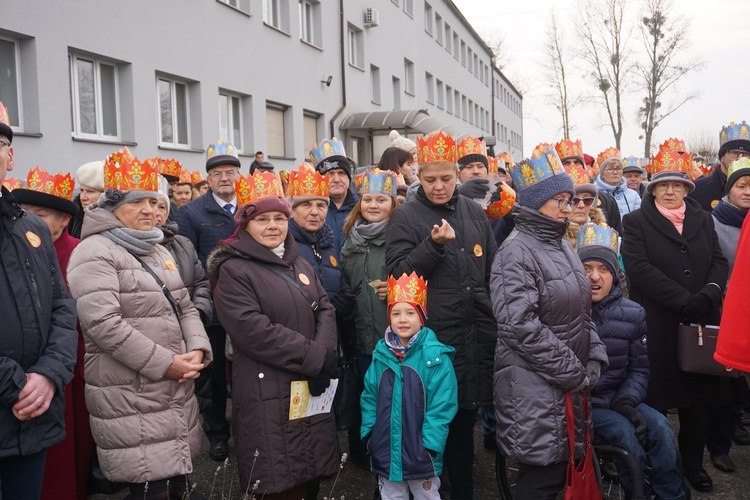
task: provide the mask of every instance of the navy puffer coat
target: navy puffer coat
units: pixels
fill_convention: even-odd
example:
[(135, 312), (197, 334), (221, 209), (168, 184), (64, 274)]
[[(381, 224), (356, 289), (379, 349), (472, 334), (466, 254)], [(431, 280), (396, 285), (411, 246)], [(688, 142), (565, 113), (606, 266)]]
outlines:
[(289, 219), (289, 231), (292, 235), (299, 248), (299, 255), (311, 264), (330, 300), (340, 291), (345, 288), (345, 281), (338, 261), (339, 257), (339, 251), (335, 245), (335, 236), (331, 227), (326, 222), (319, 231), (312, 235), (299, 226), (294, 220)]

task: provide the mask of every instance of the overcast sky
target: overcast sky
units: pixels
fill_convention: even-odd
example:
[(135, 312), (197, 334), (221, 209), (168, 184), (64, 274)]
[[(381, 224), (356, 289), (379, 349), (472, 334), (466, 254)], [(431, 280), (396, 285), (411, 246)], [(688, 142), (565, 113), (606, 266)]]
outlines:
[[(701, 97), (688, 103), (661, 123), (654, 133), (653, 146), (670, 137), (688, 138), (705, 130), (713, 133), (718, 146), (720, 128), (732, 121), (750, 120), (750, 5), (749, 0), (726, 0), (719, 2), (704, 0), (675, 0), (679, 12), (692, 20), (693, 42), (684, 59), (702, 58), (705, 63), (703, 70), (687, 77), (674, 89), (676, 97), (699, 89)], [(523, 106), (524, 124), (524, 154), (528, 155), (538, 142), (556, 142), (562, 138), (561, 123), (558, 112), (549, 104), (546, 94), (549, 90), (539, 77), (541, 54), (550, 9), (554, 5), (560, 19), (569, 23), (576, 14), (575, 0), (527, 0), (520, 2), (489, 0), (452, 0), (480, 35), (497, 32), (504, 36), (510, 62), (503, 71), (513, 82), (517, 82), (524, 92)], [(582, 139), (584, 151), (594, 156), (615, 143), (604, 109), (593, 105), (581, 105), (572, 111), (573, 137)], [(621, 151), (626, 156), (642, 156), (644, 147), (637, 118), (637, 110), (643, 96), (638, 94), (629, 96), (624, 116), (625, 123)], [(581, 64), (575, 61), (573, 69), (577, 74), (571, 86), (574, 93), (590, 89)], [(643, 0), (628, 0), (628, 8), (630, 16), (637, 16)], [(636, 47), (638, 33), (634, 33), (630, 43)]]

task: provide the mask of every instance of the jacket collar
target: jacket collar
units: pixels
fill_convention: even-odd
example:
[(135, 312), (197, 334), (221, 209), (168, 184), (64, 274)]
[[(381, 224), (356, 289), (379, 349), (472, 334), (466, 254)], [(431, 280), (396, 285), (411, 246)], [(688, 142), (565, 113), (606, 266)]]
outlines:
[(329, 212), (346, 211), (351, 211), (358, 201), (358, 197), (354, 190), (350, 187), (347, 192), (347, 195), (344, 202), (340, 208), (337, 208), (334, 202), (331, 200), (328, 207)]
[(294, 219), (289, 218), (289, 232), (294, 238), (298, 242), (310, 245), (315, 245), (320, 249), (329, 248), (333, 243), (333, 232), (329, 225), (325, 223), (320, 230), (313, 235), (306, 231), (294, 221)]
[(448, 202), (439, 205), (434, 203), (427, 197), (423, 186), (420, 184), (418, 188), (416, 197), (418, 201), (419, 201), (430, 208), (435, 209), (444, 209), (452, 211), (455, 211), (458, 201), (458, 190), (456, 187), (452, 196)]
[(11, 218), (16, 218), (20, 216), (24, 213), (20, 206), (17, 202), (15, 198), (9, 190), (3, 186), (1, 187), (2, 193), (2, 197), (0, 197), (0, 216), (4, 218), (8, 217)]
[(691, 197), (685, 197), (686, 210), (682, 235), (677, 231), (673, 224), (666, 219), (658, 210), (655, 205), (655, 197), (651, 194), (646, 192), (642, 200), (641, 209), (647, 222), (665, 236), (681, 244), (685, 244), (690, 239), (703, 229), (702, 220), (704, 212), (699, 203)]
[(560, 241), (566, 232), (570, 220), (560, 221), (546, 215), (537, 210), (518, 205), (514, 209), (514, 215), (516, 227), (519, 231), (529, 234), (542, 241)]
[(216, 201), (210, 188), (203, 196), (204, 200), (204, 204), (207, 211), (216, 213), (221, 214), (233, 220), (232, 216), (229, 215)]
[(239, 229), (235, 238), (228, 243), (221, 241), (209, 255), (206, 262), (207, 273), (212, 280), (218, 279), (221, 266), (229, 259), (234, 257), (260, 261), (269, 264), (279, 266), (292, 267), (299, 254), (298, 248), (291, 233), (288, 233), (284, 243), (285, 247), (285, 252), (282, 259), (278, 258), (271, 250), (263, 246), (254, 239), (244, 229)]
[(614, 196), (615, 193), (622, 192), (626, 191), (627, 187), (627, 180), (623, 177), (620, 182), (619, 186), (613, 186), (606, 183), (602, 180), (600, 174), (596, 179), (595, 184), (597, 189), (605, 191), (605, 192)]

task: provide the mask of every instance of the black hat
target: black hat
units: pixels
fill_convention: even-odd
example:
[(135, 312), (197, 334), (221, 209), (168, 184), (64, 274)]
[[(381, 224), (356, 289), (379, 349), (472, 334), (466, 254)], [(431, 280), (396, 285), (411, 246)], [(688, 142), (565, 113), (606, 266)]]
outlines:
[(12, 143), (13, 137), (13, 131), (11, 127), (10, 128), (10, 123), (8, 111), (5, 107), (1, 101), (0, 104), (0, 134), (8, 138), (8, 141)]
[(458, 160), (459, 169), (462, 169), (471, 163), (480, 162), (488, 169), (488, 160), (485, 155), (473, 153), (474, 154), (469, 154), (462, 157)]
[(16, 189), (11, 192), (19, 204), (25, 204), (32, 205), (55, 210), (75, 216), (79, 211), (79, 207), (73, 201), (67, 200), (61, 197), (42, 192), (29, 189)]

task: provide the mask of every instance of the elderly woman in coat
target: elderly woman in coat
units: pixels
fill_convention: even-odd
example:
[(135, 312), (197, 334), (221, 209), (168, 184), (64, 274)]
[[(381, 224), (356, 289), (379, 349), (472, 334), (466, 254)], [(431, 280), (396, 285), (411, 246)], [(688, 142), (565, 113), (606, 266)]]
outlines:
[(241, 487), (244, 492), (252, 487), (267, 500), (276, 498), (295, 499), (307, 498), (308, 483), (337, 471), (340, 461), (334, 414), (326, 413), (289, 420), (292, 383), (307, 380), (311, 395), (320, 395), (337, 373), (335, 312), (311, 265), (301, 256), (288, 226), (292, 208), (282, 197), (280, 180), (276, 190), (263, 193), (265, 197), (243, 200), (242, 189), (237, 190), (240, 203), (245, 203), (234, 216), (239, 228), (228, 243), (221, 243), (208, 259), (209, 276), (215, 281), (214, 302), (219, 319), (226, 329), (234, 347), (233, 366), (232, 422)]
[(86, 348), (84, 374), (86, 383), (86, 402), (91, 415), (91, 430), (98, 448), (99, 462), (105, 476), (112, 481), (129, 483), (131, 499), (181, 498), (189, 488), (187, 475), (193, 471), (192, 460), (200, 453), (201, 437), (198, 406), (193, 391), (193, 381), (211, 358), (210, 345), (198, 313), (193, 305), (170, 253), (158, 244), (164, 236), (155, 226), (158, 178), (156, 171), (132, 157), (115, 160), (111, 156), (105, 164), (105, 190), (95, 207), (86, 210), (80, 243), (72, 255), (68, 269), (70, 292), (77, 301), (77, 310)]
[(502, 453), (518, 463), (517, 499), (554, 498), (564, 488), (569, 450), (565, 414), (565, 392), (573, 393), (576, 435), (575, 454), (578, 459), (583, 453), (583, 413), (581, 392), (595, 386), (601, 369), (607, 365), (606, 349), (597, 336), (591, 317), (591, 285), (572, 245), (563, 240), (573, 208), (574, 186), (552, 147), (538, 147), (533, 158), (524, 160), (510, 172), (518, 189), (518, 205), (515, 209), (515, 228), (500, 248), (494, 261), (490, 282), (498, 338), (495, 353), (494, 396), (498, 446)]
[[(678, 442), (686, 478), (697, 491), (712, 490), (712, 480), (703, 467), (703, 451), (708, 430), (709, 408), (729, 404), (729, 379), (683, 372), (678, 368), (677, 351), (678, 326), (682, 323), (718, 324), (723, 292), (727, 282), (728, 265), (721, 252), (711, 215), (702, 210), (698, 202), (685, 196), (695, 188), (687, 173), (668, 170), (679, 164), (690, 165), (690, 155), (662, 151), (654, 158), (653, 167), (656, 172), (644, 195), (641, 209), (625, 216), (623, 220), (624, 232), (621, 252), (631, 285), (630, 297), (645, 308), (649, 335), (649, 357), (651, 376), (646, 403), (661, 412), (678, 407), (680, 424)], [(709, 449), (715, 466), (726, 468), (732, 464), (728, 455), (731, 437), (724, 449)]]

